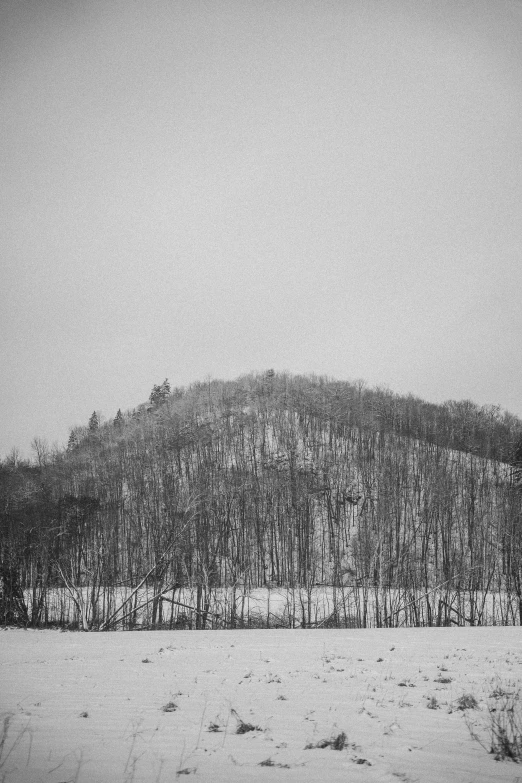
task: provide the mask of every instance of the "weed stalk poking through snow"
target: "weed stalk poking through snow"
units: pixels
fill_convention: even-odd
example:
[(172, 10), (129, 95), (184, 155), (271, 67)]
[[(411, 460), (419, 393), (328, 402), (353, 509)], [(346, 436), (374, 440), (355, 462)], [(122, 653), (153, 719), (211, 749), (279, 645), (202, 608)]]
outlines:
[(488, 707), (488, 726), (490, 738), (490, 744), (489, 749), (476, 732), (468, 717), (466, 723), (471, 736), (498, 761), (510, 760), (516, 763), (522, 762), (522, 702), (520, 689), (508, 690), (499, 685), (491, 695)]
[(520, 699), (520, 692), (502, 695), (494, 706), (490, 705), (488, 709), (489, 713), (491, 740), (491, 751), (497, 760), (509, 759), (515, 762), (522, 762), (522, 705)]

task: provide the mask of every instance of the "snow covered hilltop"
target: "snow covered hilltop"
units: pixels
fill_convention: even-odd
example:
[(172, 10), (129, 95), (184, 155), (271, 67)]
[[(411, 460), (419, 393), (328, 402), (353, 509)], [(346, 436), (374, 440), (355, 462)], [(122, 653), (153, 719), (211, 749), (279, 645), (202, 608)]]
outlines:
[(36, 464), (6, 459), (0, 469), (1, 577), (1, 622), (40, 625), (59, 623), (96, 630), (118, 627), (356, 626), (518, 624), (522, 619), (522, 420), (491, 406), (481, 408), (468, 401), (436, 405), (366, 385), (268, 372), (228, 382), (214, 381), (172, 391), (167, 381), (153, 388), (149, 402), (104, 424), (94, 413), (87, 427), (73, 428), (67, 450), (52, 454), (43, 450)]

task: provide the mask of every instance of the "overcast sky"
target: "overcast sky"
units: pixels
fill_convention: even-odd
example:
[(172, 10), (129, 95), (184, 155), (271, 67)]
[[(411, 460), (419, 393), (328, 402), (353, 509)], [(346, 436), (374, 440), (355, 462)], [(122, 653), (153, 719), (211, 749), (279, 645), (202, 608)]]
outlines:
[(64, 445), (71, 425), (86, 424), (94, 408), (108, 417), (148, 399), (152, 385), (168, 377), (173, 386), (269, 368), (364, 380), (436, 402), (467, 398), (522, 414), (522, 3), (515, 0), (35, 0), (0, 0), (1, 194), (0, 457), (16, 445), (28, 457), (34, 435)]

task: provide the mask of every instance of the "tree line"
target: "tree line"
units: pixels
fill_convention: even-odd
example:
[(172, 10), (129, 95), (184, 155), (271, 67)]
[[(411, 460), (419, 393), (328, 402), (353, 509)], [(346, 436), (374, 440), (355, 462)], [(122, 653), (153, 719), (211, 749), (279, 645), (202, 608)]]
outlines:
[[(85, 427), (73, 427), (66, 449), (52, 452), (36, 439), (34, 461), (9, 457), (0, 464), (0, 622), (41, 626), (57, 620), (52, 605), (58, 590), (68, 595), (74, 614), (59, 620), (86, 628), (132, 627), (143, 599), (151, 627), (164, 627), (167, 608), (180, 604), (183, 590), (193, 590), (195, 604), (187, 608), (196, 628), (206, 624), (210, 597), (222, 588), (243, 594), (262, 587), (314, 590), (319, 584), (350, 592), (359, 607), (357, 624), (397, 625), (408, 605), (407, 622), (420, 624), (479, 623), (492, 620), (486, 613), (487, 595), (497, 595), (495, 622), (522, 622), (522, 420), (493, 406), (480, 407), (469, 401), (435, 404), (354, 383), (268, 371), (229, 381), (210, 381), (172, 390), (167, 380), (153, 388), (148, 402), (105, 423), (95, 411)], [(232, 601), (227, 623), (234, 624), (237, 619)], [(334, 609), (331, 624), (344, 624)]]

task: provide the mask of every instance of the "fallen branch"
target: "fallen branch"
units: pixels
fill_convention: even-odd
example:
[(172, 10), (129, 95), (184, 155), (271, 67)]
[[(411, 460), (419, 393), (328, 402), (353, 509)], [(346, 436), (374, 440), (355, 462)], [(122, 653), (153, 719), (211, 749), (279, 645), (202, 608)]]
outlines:
[[(113, 619), (109, 626), (109, 620), (100, 629), (100, 631), (105, 631), (123, 621), (128, 617), (150, 603), (159, 598), (161, 599), (162, 592), (157, 593), (150, 598), (140, 604), (127, 612), (127, 613), (120, 617), (116, 617), (116, 613), (113, 614)], [(169, 590), (174, 588), (168, 588)]]
[(444, 582), (437, 585), (433, 588), (425, 592), (417, 598), (388, 615), (384, 619), (385, 624), (393, 617), (422, 600), (426, 598), (431, 594), (448, 584), (455, 579), (482, 567), (480, 566), (476, 566), (452, 577)]
[(222, 616), (218, 613), (211, 612), (207, 610), (200, 610), (190, 606), (184, 603), (166, 597), (162, 594), (159, 599), (172, 604), (181, 606), (197, 614), (204, 615), (211, 615), (218, 618)]
[[(168, 549), (160, 558), (158, 562), (149, 570), (138, 585), (125, 600), (99, 628), (98, 630), (102, 631), (106, 630), (111, 626), (125, 618), (116, 618), (126, 604), (129, 603), (144, 584), (152, 573), (156, 570), (159, 564), (168, 551)], [(123, 616), (126, 617), (133, 612), (137, 610), (135, 608)]]

